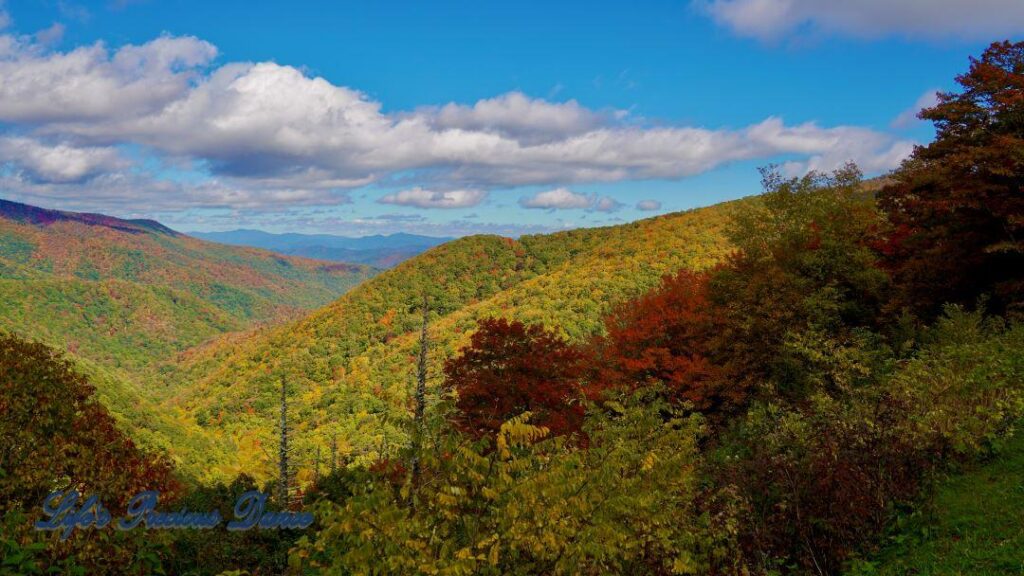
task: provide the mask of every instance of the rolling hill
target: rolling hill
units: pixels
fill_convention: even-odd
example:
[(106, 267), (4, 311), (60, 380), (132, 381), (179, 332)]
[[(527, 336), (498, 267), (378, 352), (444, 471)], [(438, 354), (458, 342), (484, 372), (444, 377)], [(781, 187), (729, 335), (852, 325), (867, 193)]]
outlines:
[(283, 254), (327, 260), (367, 264), (380, 268), (390, 268), (433, 247), (452, 240), (452, 238), (440, 238), (401, 233), (389, 235), (378, 235), (362, 237), (348, 237), (324, 234), (313, 235), (292, 233), (276, 234), (255, 230), (240, 229), (226, 232), (197, 232), (190, 234), (198, 238), (229, 245), (257, 247)]
[(165, 390), (161, 373), (178, 353), (219, 335), (299, 316), (330, 301), (377, 271), (367, 266), (283, 256), (257, 249), (226, 246), (182, 235), (154, 221), (120, 219), (102, 215), (54, 211), (0, 199), (0, 329), (42, 341), (68, 352), (96, 382), (99, 395), (128, 429), (145, 443), (173, 450), (176, 445), (201, 448), (200, 452), (210, 453), (203, 431), (189, 424), (193, 419), (159, 412), (155, 403)]
[(422, 294), (429, 295), (431, 310), (431, 371), (435, 386), (442, 362), (464, 344), (477, 319), (489, 316), (506, 316), (556, 327), (571, 339), (581, 339), (601, 329), (601, 320), (611, 305), (636, 296), (657, 283), (662, 275), (684, 267), (705, 268), (719, 261), (729, 250), (721, 233), (735, 202), (616, 226), (521, 237), (517, 240), (495, 236), (470, 236), (439, 246), (367, 281), (329, 305), (300, 320), (282, 326), (262, 329), (251, 336), (217, 340), (184, 354), (173, 379), (184, 382), (164, 406), (195, 416), (197, 425), (234, 443), (238, 461), (226, 462), (220, 471), (226, 475), (242, 470), (268, 475), (270, 461), (263, 447), (271, 444), (281, 378), (288, 382), (299, 450), (309, 456), (313, 446), (327, 447), (331, 436), (337, 436), (341, 452), (354, 456), (378, 453), (403, 440), (401, 425), (411, 385)]

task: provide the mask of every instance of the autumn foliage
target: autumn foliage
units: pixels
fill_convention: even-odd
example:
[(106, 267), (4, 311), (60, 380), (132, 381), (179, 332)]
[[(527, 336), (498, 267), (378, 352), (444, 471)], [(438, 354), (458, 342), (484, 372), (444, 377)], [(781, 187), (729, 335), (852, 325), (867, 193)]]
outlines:
[(996, 42), (978, 59), (972, 58), (969, 72), (956, 78), (963, 91), (939, 94), (939, 103), (921, 112), (920, 118), (933, 121), (938, 132), (933, 143), (918, 148), (879, 195), (880, 204), (886, 212), (893, 229), (881, 252), (898, 288), (896, 306), (933, 316), (945, 301), (973, 305), (980, 294), (992, 296), (991, 305), (998, 309), (1019, 304), (1024, 282), (1024, 153), (1024, 43)]
[[(1024, 328), (1004, 313), (1023, 298), (1021, 187), (1024, 182), (1024, 44), (995, 43), (959, 80), (965, 92), (945, 95), (922, 117), (936, 121), (939, 137), (881, 184), (864, 182), (856, 165), (791, 178), (770, 167), (763, 171), (764, 195), (736, 203), (725, 233), (733, 252), (703, 265), (676, 266), (650, 292), (629, 298), (594, 294), (584, 305), (617, 302), (600, 324), (560, 325), (571, 343), (543, 327), (494, 318), (482, 321), (469, 346), (445, 366), (446, 383), (457, 393), (453, 424), (434, 430), (435, 449), (410, 449), (433, 472), (433, 481), (392, 490), (393, 479), (379, 479), (335, 508), (319, 543), (345, 538), (345, 545), (308, 550), (323, 565), (363, 572), (409, 569), (471, 573), (768, 574), (876, 573), (873, 557), (901, 516), (913, 515), (934, 481), (958, 465), (993, 453), (1024, 417)], [(993, 295), (991, 312), (970, 308), (983, 293)], [(573, 442), (563, 435), (578, 429), (589, 442)], [(493, 439), (493, 445), (466, 442), (466, 437)]]
[(0, 334), (0, 469), (19, 472), (2, 476), (0, 483), (0, 500), (5, 506), (37, 506), (53, 488), (74, 488), (82, 493), (99, 494), (112, 510), (121, 510), (128, 498), (145, 489), (161, 490), (171, 496), (177, 487), (169, 462), (142, 452), (118, 429), (114, 420), (92, 397), (93, 389), (69, 364), (44, 345), (25, 341), (15, 336)]
[(723, 323), (708, 298), (708, 274), (682, 270), (675, 274), (666, 276), (658, 287), (637, 299), (619, 306), (605, 319), (606, 336), (595, 338), (593, 349), (597, 361), (591, 383), (594, 387), (631, 390), (652, 385), (663, 385), (670, 400), (687, 403), (694, 409), (707, 413), (715, 413), (735, 406), (743, 400), (743, 391), (731, 385), (722, 366), (714, 361), (713, 338)]
[[(299, 538), (253, 534), (222, 540), (190, 535), (177, 540), (171, 573), (187, 573), (196, 565), (283, 571), (285, 550), (310, 573), (611, 574), (831, 574), (875, 572), (871, 559), (902, 512), (916, 509), (936, 478), (982, 457), (993, 457), (1024, 418), (1024, 326), (1007, 312), (1024, 301), (1024, 215), (1024, 44), (996, 43), (959, 80), (964, 92), (945, 95), (921, 116), (936, 122), (938, 137), (887, 179), (877, 199), (854, 165), (792, 178), (764, 169), (764, 195), (727, 205), (731, 221), (721, 226), (730, 248), (701, 261), (682, 256), (691, 247), (677, 238), (689, 225), (645, 235), (643, 245), (588, 230), (514, 240), (479, 237), (454, 242), (364, 286), (306, 324), (235, 353), (236, 364), (206, 384), (226, 383), (253, 370), (264, 371), (284, 349), (288, 359), (271, 369), (309, 386), (302, 423), (332, 423), (352, 445), (371, 446), (304, 494), (311, 499), (322, 493), (318, 529)], [(85, 380), (43, 346), (0, 335), (0, 514), (29, 507), (55, 485), (99, 493), (114, 506), (137, 489), (176, 489), (167, 462), (137, 450), (96, 402)], [(423, 388), (434, 397), (416, 415), (391, 428), (393, 411), (406, 406), (409, 332), (421, 328), (409, 295), (437, 285), (438, 345), (429, 348), (438, 366), (468, 317), (481, 318), (466, 347), (444, 363), (445, 391)], [(229, 386), (206, 386), (217, 401), (199, 402), (204, 420), (234, 420), (236, 433), (261, 417), (260, 396)], [(218, 504), (256, 485), (242, 477), (232, 485), (195, 490), (187, 502), (199, 506)], [(136, 548), (104, 542), (78, 557), (95, 569), (101, 551), (125, 564)], [(34, 537), (26, 529), (13, 540), (0, 533), (0, 553)], [(551, 328), (488, 315), (546, 318)], [(325, 439), (313, 426), (303, 429), (312, 447)], [(221, 409), (256, 399), (250, 413)], [(670, 221), (662, 217), (635, 227), (641, 231)], [(989, 294), (992, 307), (972, 306)]]
[[(112, 514), (123, 514), (129, 498), (144, 490), (159, 490), (164, 501), (173, 501), (181, 492), (168, 460), (140, 450), (118, 427), (105, 408), (92, 398), (93, 388), (70, 364), (47, 346), (0, 333), (0, 515), (16, 532), (15, 540), (27, 544), (40, 535), (30, 533), (31, 522), (15, 520), (37, 514), (44, 498), (52, 491), (74, 489), (84, 495), (97, 495)], [(77, 533), (66, 542), (51, 542), (50, 561), (68, 557), (79, 566), (91, 567), (97, 573), (119, 573), (140, 570), (134, 558), (139, 551), (135, 536), (106, 532), (99, 535)]]
[(496, 318), (481, 320), (469, 346), (460, 355), (448, 361), (444, 368), (447, 384), (458, 393), (456, 422), (461, 429), (474, 436), (493, 436), (505, 421), (528, 411), (533, 414), (532, 422), (549, 429), (554, 436), (579, 431), (584, 412), (580, 399), (580, 380), (585, 366), (583, 354), (557, 335), (539, 326)]

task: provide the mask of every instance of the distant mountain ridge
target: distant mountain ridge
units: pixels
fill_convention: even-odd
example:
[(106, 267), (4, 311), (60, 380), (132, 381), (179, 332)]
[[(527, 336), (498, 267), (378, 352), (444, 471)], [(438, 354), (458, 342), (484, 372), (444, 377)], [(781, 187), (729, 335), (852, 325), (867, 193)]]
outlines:
[(405, 260), (453, 239), (446, 237), (434, 237), (403, 233), (357, 237), (350, 237), (326, 234), (273, 233), (249, 229), (239, 229), (225, 232), (194, 232), (189, 234), (202, 239), (230, 245), (255, 247), (289, 255), (328, 260), (367, 264), (380, 268), (389, 268)]

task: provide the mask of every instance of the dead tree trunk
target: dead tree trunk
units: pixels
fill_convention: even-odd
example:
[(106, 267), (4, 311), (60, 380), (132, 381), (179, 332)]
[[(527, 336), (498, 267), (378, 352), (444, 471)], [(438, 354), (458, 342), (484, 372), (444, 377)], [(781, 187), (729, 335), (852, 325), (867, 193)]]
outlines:
[(287, 412), (287, 392), (285, 379), (282, 375), (281, 380), (280, 413), (280, 420), (279, 461), (279, 478), (278, 495), (281, 507), (287, 507), (289, 502), (289, 476), (290, 472), (289, 467), (289, 434)]
[(414, 489), (419, 486), (421, 471), (420, 453), (422, 449), (422, 444), (424, 429), (428, 349), (428, 335), (429, 307), (427, 298), (424, 294), (422, 308), (422, 322), (420, 340), (420, 346), (416, 387), (414, 397), (415, 404), (414, 409), (414, 417), (412, 471), (412, 485)]
[(329, 449), (330, 453), (330, 460), (329, 469), (332, 475), (337, 471), (338, 458), (337, 453), (337, 437), (336, 433), (332, 433), (330, 443)]
[(318, 486), (320, 482), (320, 471), (321, 449), (319, 443), (316, 447), (314, 463), (314, 486)]

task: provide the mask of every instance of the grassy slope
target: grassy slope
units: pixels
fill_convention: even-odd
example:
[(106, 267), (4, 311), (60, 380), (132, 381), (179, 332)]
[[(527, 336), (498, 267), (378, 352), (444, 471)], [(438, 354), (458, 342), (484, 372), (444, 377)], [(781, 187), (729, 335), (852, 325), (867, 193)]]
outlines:
[(328, 435), (336, 433), (342, 449), (357, 453), (378, 450), (401, 440), (401, 432), (394, 424), (406, 412), (419, 317), (416, 307), (423, 292), (430, 293), (433, 312), (430, 334), (432, 340), (431, 369), (435, 382), (442, 362), (462, 345), (477, 319), (498, 314), (556, 327), (575, 340), (600, 330), (601, 319), (611, 305), (636, 296), (657, 283), (661, 276), (683, 267), (704, 268), (719, 260), (727, 250), (721, 232), (733, 205), (729, 204), (612, 227), (524, 237), (517, 241), (490, 236), (464, 238), (438, 247), (366, 282), (332, 304), (293, 324), (263, 331), (248, 339), (223, 341), (188, 354), (180, 377), (189, 383), (171, 405), (195, 414), (201, 425), (229, 436), (238, 446), (239, 460), (223, 470), (228, 473), (235, 470), (267, 471), (264, 447), (271, 442), (280, 378), (289, 382), (298, 446), (327, 445)]
[(890, 576), (917, 575), (1024, 575), (1024, 433), (1018, 432), (995, 458), (964, 473), (950, 478), (940, 484), (931, 507), (933, 511), (922, 520), (911, 523), (898, 538), (902, 542), (886, 549), (868, 573)]

